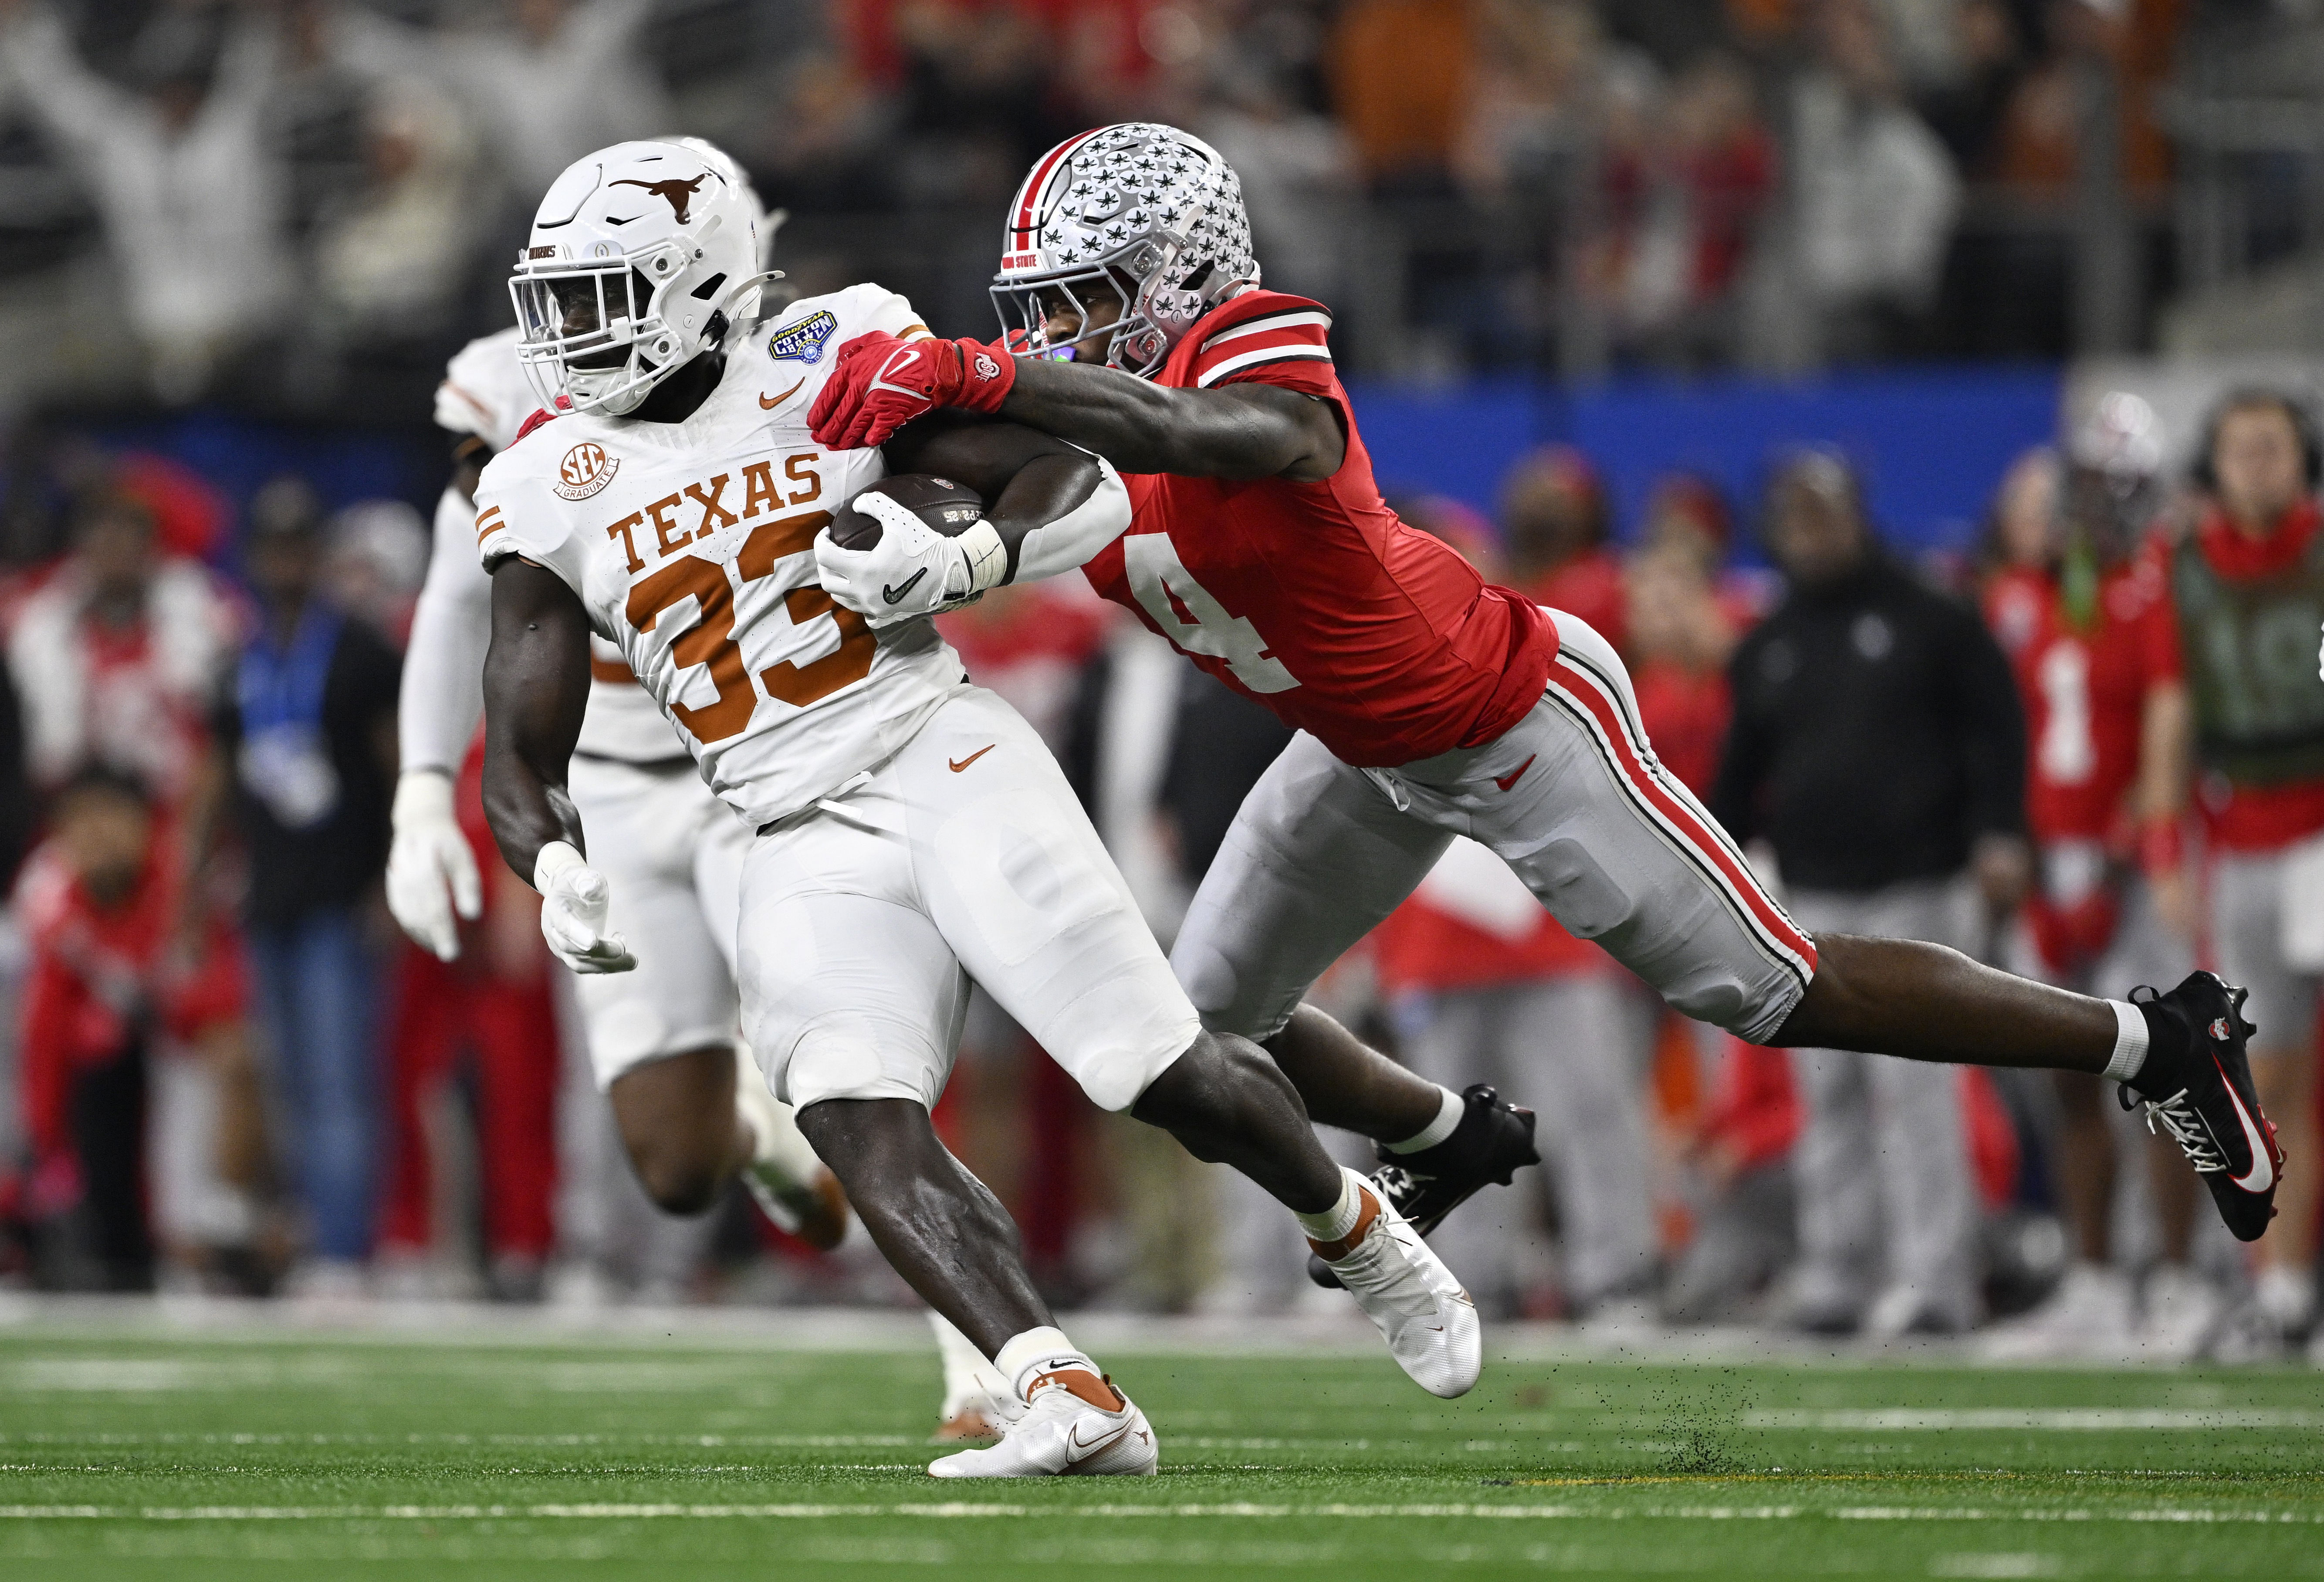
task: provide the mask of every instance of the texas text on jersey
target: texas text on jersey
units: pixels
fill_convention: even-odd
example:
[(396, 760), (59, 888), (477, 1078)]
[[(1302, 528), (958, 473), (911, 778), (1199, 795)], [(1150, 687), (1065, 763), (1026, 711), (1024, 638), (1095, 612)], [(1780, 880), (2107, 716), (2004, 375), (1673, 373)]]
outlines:
[(1125, 477), (1136, 511), (1130, 533), (1090, 561), (1085, 574), (1100, 593), (1128, 607), (1199, 665), (1321, 740), (1344, 763), (1390, 767), (1495, 739), (1539, 701), (1557, 643), (1554, 625), (1528, 600), (1487, 583), (1448, 545), (1400, 521), (1383, 501), (1328, 348), (1329, 312), (1314, 301), (1254, 288), (1213, 309), (1177, 343), (1156, 381), (1170, 388), (1207, 388), (1244, 382), (1273, 383), (1333, 404), (1346, 434), (1346, 459), (1331, 479), (1312, 483), (1155, 474)]
[(803, 300), (736, 345), (718, 388), (686, 422), (664, 425), (579, 412), (539, 424), (485, 468), (478, 492), (478, 549), (487, 567), (513, 554), (550, 569), (580, 596), (593, 626), (678, 727), (713, 789), (752, 824), (763, 824), (808, 804), (893, 750), (963, 678), (962, 666), (927, 622), (915, 621), (877, 634), (816, 585), (811, 545), (839, 505), (885, 472), (878, 450), (827, 451), (808, 437), (804, 417), (829, 366), (826, 350), (866, 331), (925, 335), (905, 299), (873, 285)]

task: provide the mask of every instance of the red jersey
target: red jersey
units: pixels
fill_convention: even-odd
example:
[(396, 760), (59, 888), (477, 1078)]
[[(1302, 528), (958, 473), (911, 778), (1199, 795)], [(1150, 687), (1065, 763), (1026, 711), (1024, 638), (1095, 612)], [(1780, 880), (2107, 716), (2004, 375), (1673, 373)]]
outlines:
[[(2324, 829), (2324, 780), (2305, 779), (2277, 785), (2236, 786), (2220, 775), (2204, 776), (2197, 795), (2210, 840), (2223, 851), (2271, 851)], [(2314, 501), (2302, 501), (2293, 507), (2269, 537), (2255, 540), (2237, 531), (2217, 509), (2208, 514), (2197, 528), (2196, 547), (2218, 577), (2255, 582), (2282, 575), (2300, 566), (2324, 521)], [(2169, 675), (2183, 675), (2181, 632), (2176, 619), (2163, 623), (2159, 640)], [(2151, 539), (2142, 561), (2167, 590), (2172, 546), (2159, 535)]]
[(238, 943), (221, 920), (207, 930), (200, 960), (180, 961), (172, 948), (180, 905), (167, 840), (157, 835), (141, 878), (129, 895), (108, 906), (91, 897), (53, 846), (42, 845), (27, 857), (14, 901), (31, 950), (19, 1016), (21, 1108), (36, 1155), (45, 1157), (66, 1146), (71, 1086), (77, 1071), (118, 1055), (141, 1022), (171, 1041), (189, 1043), (209, 1027), (241, 1016), (246, 990)]
[(1392, 767), (1497, 739), (1541, 698), (1556, 647), (1555, 627), (1537, 606), (1511, 591), (1488, 584), (1454, 548), (1401, 522), (1383, 501), (1326, 343), (1331, 316), (1314, 301), (1253, 290), (1213, 310), (1174, 349), (1157, 380), (1167, 388), (1209, 388), (1241, 382), (1271, 383), (1333, 403), (1346, 428), (1346, 456), (1333, 478), (1313, 483), (1156, 474), (1126, 477), (1135, 510), (1130, 529), (1084, 568), (1098, 593), (1126, 607), (1200, 666), (1356, 767)]
[(2019, 569), (2003, 573), (1987, 586), (1984, 602), (1987, 622), (2013, 664), (2025, 711), (2028, 752), (2026, 798), (2029, 831), (2038, 843), (2071, 839), (2106, 840), (2121, 833), (2127, 799), (2137, 777), (2145, 701), (2151, 688), (2178, 675), (2176, 640), (2168, 593), (2159, 563), (2144, 557), (2113, 570), (2101, 580), (2089, 630), (2078, 630), (2069, 620), (2054, 579), (2043, 572)]

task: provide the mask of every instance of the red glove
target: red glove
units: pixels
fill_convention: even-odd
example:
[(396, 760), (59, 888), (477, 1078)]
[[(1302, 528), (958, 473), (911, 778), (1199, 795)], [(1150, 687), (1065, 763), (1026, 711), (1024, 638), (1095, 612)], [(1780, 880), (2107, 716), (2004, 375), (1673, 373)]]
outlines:
[(809, 410), (809, 428), (817, 442), (836, 450), (877, 447), (905, 424), (936, 408), (951, 407), (987, 413), (996, 413), (1014, 382), (1014, 358), (973, 340), (904, 339), (881, 332), (871, 332), (850, 340), (839, 349), (834, 369)]

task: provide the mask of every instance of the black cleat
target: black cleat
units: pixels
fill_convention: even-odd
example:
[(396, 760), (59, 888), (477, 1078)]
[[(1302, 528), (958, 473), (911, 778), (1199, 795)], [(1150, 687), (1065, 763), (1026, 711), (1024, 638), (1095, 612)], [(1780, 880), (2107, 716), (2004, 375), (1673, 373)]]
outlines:
[(2208, 971), (2198, 971), (2165, 995), (2144, 986), (2130, 996), (2149, 1025), (2150, 1045), (2144, 1064), (2118, 1095), (2125, 1110), (2143, 1102), (2150, 1131), (2167, 1130), (2183, 1150), (2209, 1190), (2228, 1228), (2240, 1241), (2258, 1240), (2274, 1214), (2273, 1198), (2283, 1162), (2273, 1126), (2263, 1114), (2249, 1072), (2246, 1045), (2256, 1030), (2240, 1013), (2247, 993)]
[[(1533, 1111), (1502, 1103), (1491, 1085), (1475, 1084), (1463, 1090), (1464, 1112), (1453, 1133), (1441, 1143), (1410, 1154), (1397, 1154), (1379, 1147), (1380, 1166), (1369, 1178), (1375, 1190), (1390, 1201), (1417, 1234), (1425, 1238), (1458, 1207), (1487, 1184), (1510, 1185), (1516, 1170), (1540, 1163), (1534, 1141), (1536, 1117)], [(1308, 1277), (1320, 1287), (1337, 1289), (1341, 1283), (1321, 1258), (1309, 1256)]]

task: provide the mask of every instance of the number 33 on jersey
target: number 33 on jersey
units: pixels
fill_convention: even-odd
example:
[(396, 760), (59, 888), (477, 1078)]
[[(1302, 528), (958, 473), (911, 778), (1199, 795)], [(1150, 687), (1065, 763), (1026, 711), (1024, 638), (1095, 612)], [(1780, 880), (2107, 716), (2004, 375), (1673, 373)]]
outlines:
[(825, 451), (810, 439), (804, 420), (837, 345), (870, 329), (923, 334), (904, 299), (872, 285), (798, 302), (732, 347), (719, 387), (685, 423), (659, 424), (582, 412), (542, 422), (486, 466), (477, 492), (479, 551), (488, 567), (516, 555), (552, 571), (580, 596), (596, 634), (617, 646), (643, 686), (683, 733), (712, 788), (755, 826), (807, 805), (897, 748), (962, 677), (961, 664), (925, 620), (875, 633), (816, 585), (812, 543), (836, 508), (886, 471), (879, 450)]

